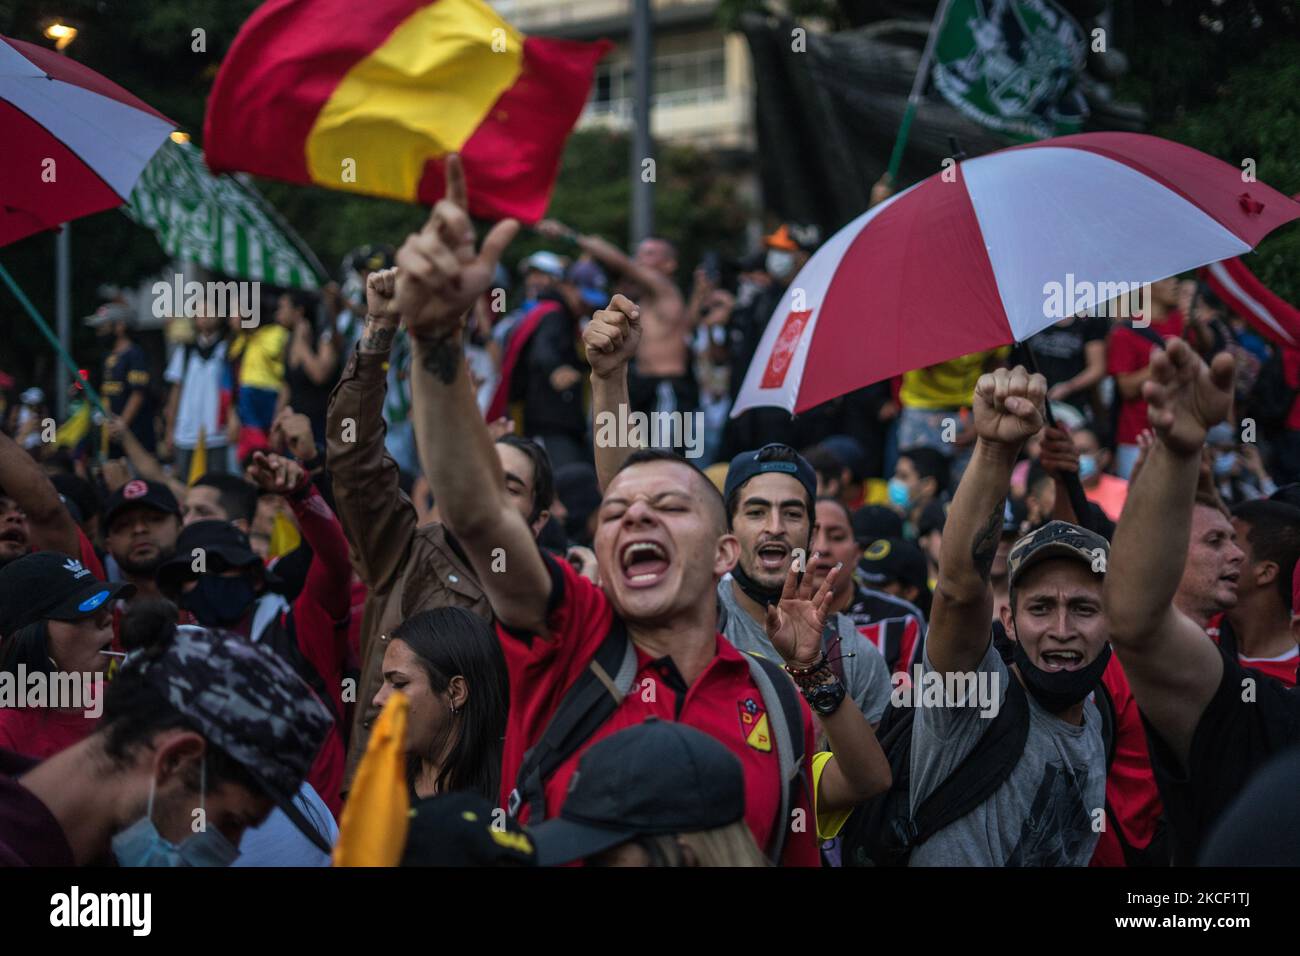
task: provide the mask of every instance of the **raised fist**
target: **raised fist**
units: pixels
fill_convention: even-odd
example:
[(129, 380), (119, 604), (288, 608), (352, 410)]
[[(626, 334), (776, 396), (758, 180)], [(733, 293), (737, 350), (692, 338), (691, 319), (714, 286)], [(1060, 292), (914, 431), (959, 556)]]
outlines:
[(1227, 352), (1218, 353), (1208, 366), (1186, 341), (1179, 339), (1168, 340), (1165, 350), (1155, 350), (1150, 361), (1150, 376), (1142, 387), (1142, 398), (1148, 403), (1148, 418), (1158, 440), (1172, 451), (1184, 455), (1199, 453), (1210, 427), (1224, 420), (1231, 411), (1234, 389), (1235, 365), (1233, 356)]
[(1041, 374), (1030, 375), (1022, 365), (1010, 370), (999, 369), (981, 376), (976, 385), (973, 404), (974, 423), (977, 438), (988, 443), (1019, 446), (1043, 427), (1043, 410), (1047, 383)]
[(594, 375), (604, 378), (625, 367), (635, 354), (641, 337), (640, 311), (636, 304), (622, 294), (616, 294), (605, 309), (595, 312), (583, 335), (587, 358)]

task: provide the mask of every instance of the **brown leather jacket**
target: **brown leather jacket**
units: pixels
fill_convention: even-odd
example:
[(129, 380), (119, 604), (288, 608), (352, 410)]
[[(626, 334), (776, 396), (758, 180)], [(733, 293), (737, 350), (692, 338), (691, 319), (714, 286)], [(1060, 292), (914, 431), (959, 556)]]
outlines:
[(332, 476), (335, 508), (349, 542), (352, 565), (368, 589), (360, 636), (361, 670), (346, 770), (345, 789), (365, 748), (371, 727), (379, 711), (371, 705), (382, 684), (382, 661), (389, 634), (396, 626), (422, 610), (446, 606), (460, 606), (491, 620), (491, 607), (466, 560), (458, 554), (440, 523), (418, 527), (414, 505), (399, 487), (399, 470), (395, 461), (384, 452), (386, 429), (382, 414), (386, 391), (387, 354), (354, 350), (331, 396), (327, 416), (327, 466)]

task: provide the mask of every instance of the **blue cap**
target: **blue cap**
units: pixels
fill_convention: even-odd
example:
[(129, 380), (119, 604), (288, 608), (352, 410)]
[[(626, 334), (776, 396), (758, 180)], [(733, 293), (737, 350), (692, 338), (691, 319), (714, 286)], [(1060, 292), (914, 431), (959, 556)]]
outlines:
[[(757, 450), (744, 452), (734, 457), (730, 464), (724, 485), (723, 499), (730, 499), (732, 492), (754, 477), (767, 473), (783, 473), (791, 475), (803, 485), (809, 497), (816, 499), (817, 483), (815, 471), (806, 459), (789, 446), (782, 443), (770, 443)], [(786, 451), (779, 458), (773, 457), (773, 453), (779, 450)]]

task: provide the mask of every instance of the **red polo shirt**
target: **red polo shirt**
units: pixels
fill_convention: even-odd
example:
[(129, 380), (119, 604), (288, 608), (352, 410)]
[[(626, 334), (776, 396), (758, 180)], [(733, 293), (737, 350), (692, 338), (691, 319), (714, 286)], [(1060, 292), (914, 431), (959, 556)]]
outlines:
[[(760, 849), (766, 851), (779, 812), (782, 782), (774, 743), (761, 750), (748, 743), (764, 705), (745, 659), (721, 634), (716, 634), (717, 654), (693, 684), (686, 688), (670, 657), (654, 659), (637, 647), (638, 673), (620, 709), (545, 783), (546, 815), (554, 817), (562, 804), (581, 753), (590, 745), (624, 728), (640, 724), (649, 716), (679, 721), (710, 734), (727, 746), (742, 763), (746, 782), (746, 820)], [(577, 573), (568, 563), (543, 555), (553, 576), (547, 638), (521, 634), (496, 625), (509, 672), (510, 705), (503, 760), (502, 805), (506, 805), (525, 753), (539, 739), (566, 692), (588, 666), (613, 623), (613, 611), (603, 591)], [(807, 793), (800, 793), (793, 819), (805, 822), (799, 833), (792, 828), (782, 858), (782, 865), (819, 866), (818, 851)], [(811, 781), (814, 738), (810, 709), (802, 702), (806, 777)]]

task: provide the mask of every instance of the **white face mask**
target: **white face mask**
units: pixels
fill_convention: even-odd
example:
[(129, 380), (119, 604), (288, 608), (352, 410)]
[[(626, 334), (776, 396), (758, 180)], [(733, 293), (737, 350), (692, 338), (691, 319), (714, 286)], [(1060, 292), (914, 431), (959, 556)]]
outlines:
[(793, 270), (794, 260), (794, 254), (784, 250), (771, 249), (766, 252), (765, 263), (765, 270), (776, 279), (786, 279)]

